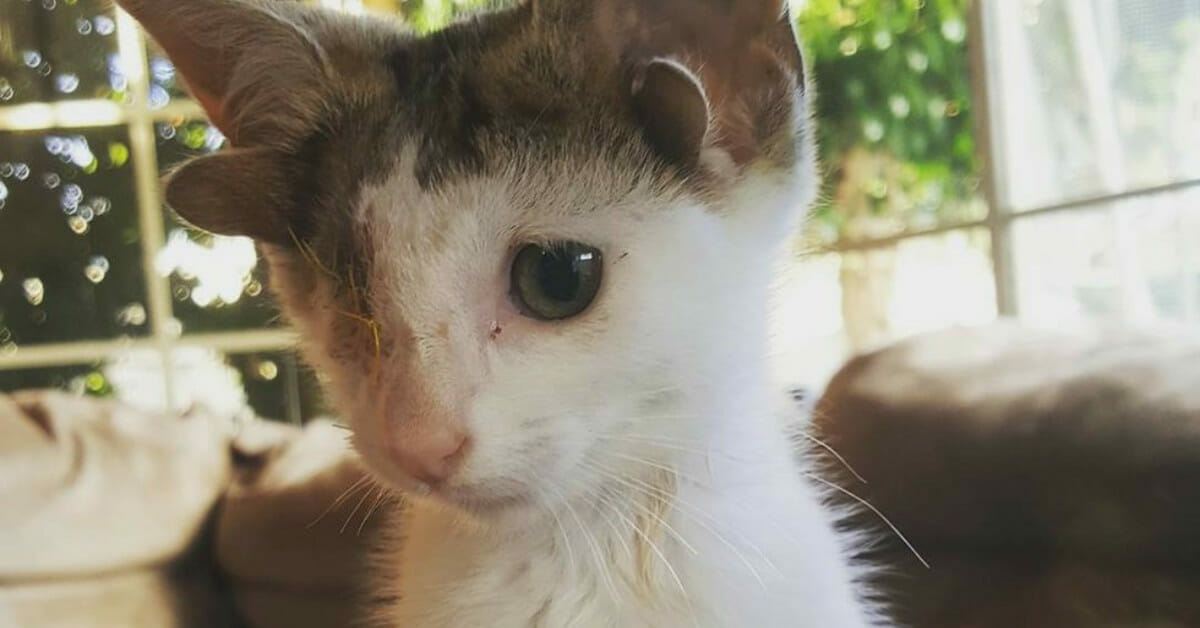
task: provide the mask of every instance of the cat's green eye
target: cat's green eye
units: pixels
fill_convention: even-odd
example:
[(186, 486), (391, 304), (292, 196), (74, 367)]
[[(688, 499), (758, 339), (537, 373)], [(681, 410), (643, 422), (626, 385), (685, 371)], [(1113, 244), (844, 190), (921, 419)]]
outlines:
[(549, 321), (566, 319), (579, 315), (593, 302), (600, 288), (603, 265), (602, 254), (598, 249), (581, 243), (567, 242), (543, 246), (535, 244), (526, 245), (517, 252), (511, 271), (511, 294), (515, 303), (523, 314), (532, 318)]

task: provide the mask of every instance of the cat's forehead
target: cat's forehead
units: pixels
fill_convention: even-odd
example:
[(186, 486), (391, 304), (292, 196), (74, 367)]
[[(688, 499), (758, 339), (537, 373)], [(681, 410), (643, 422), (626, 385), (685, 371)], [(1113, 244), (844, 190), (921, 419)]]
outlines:
[(562, 159), (588, 159), (595, 155), (619, 150), (622, 143), (636, 142), (637, 137), (610, 93), (617, 78), (615, 68), (601, 63), (582, 63), (581, 49), (589, 45), (579, 35), (573, 43), (560, 29), (540, 28), (533, 23), (526, 7), (475, 18), (424, 38), (408, 40), (385, 52), (387, 68), (395, 90), (395, 132), (401, 144), (416, 147), (412, 173), (424, 190), (436, 189), (449, 179), (505, 171), (513, 160), (549, 162)]
[[(336, 256), (365, 276), (386, 257), (391, 267), (409, 258), (421, 259), (452, 245), (464, 250), (511, 244), (506, 239), (551, 237), (561, 228), (611, 219), (617, 206), (641, 211), (649, 207), (648, 199), (679, 192), (679, 177), (652, 154), (610, 90), (615, 78), (613, 68), (580, 64), (581, 55), (566, 44), (561, 30), (536, 29), (523, 8), (478, 17), (423, 38), (399, 37), (379, 41), (372, 55), (370, 71), (341, 72), (343, 80), (366, 83), (342, 86), (345, 94), (369, 94), (370, 98), (345, 98), (308, 142), (308, 150), (317, 161), (314, 204), (300, 219), (312, 221), (300, 229), (318, 254)], [(330, 60), (337, 66), (363, 62), (358, 54)]]

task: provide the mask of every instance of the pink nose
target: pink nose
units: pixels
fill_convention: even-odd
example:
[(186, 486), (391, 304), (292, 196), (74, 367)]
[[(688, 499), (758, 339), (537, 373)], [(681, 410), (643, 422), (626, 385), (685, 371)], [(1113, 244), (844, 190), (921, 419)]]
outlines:
[(413, 434), (407, 434), (392, 439), (390, 450), (394, 461), (407, 474), (426, 485), (435, 487), (445, 482), (460, 466), (469, 446), (469, 439), (465, 432), (451, 428), (444, 428)]

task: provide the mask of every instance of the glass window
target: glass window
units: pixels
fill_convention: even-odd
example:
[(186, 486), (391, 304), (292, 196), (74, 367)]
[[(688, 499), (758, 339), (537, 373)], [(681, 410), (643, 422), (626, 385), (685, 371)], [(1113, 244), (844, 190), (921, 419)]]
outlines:
[(0, 105), (37, 102), (99, 98), (123, 102), (127, 96), (128, 86), (118, 55), (115, 18), (110, 3), (102, 0), (0, 0), (0, 72)]
[(1020, 210), (1077, 199), (1200, 178), (1200, 63), (1200, 3), (1196, 0), (1145, 0), (1058, 2), (992, 0), (985, 4), (989, 41), (991, 93), (1000, 187), (1004, 204)]
[(127, 132), (121, 127), (87, 129), (55, 129), (43, 132), (0, 132), (0, 325), (16, 344), (50, 343), (144, 335), (148, 332), (144, 272)]
[(182, 79), (176, 72), (174, 66), (158, 44), (152, 40), (147, 39), (147, 68), (149, 88), (147, 92), (148, 106), (153, 109), (160, 109), (175, 101), (185, 101), (189, 98)]
[(257, 416), (299, 424), (328, 414), (316, 377), (292, 352), (268, 352), (234, 355), (228, 356), (228, 362), (240, 376), (249, 405)]
[(816, 88), (814, 96), (816, 127), (825, 179), (809, 235), (811, 241), (826, 245), (866, 241), (939, 227), (979, 221), (986, 215), (974, 129), (974, 111), (967, 51), (967, 3), (962, 0), (945, 2), (846, 2), (842, 0), (809, 0), (799, 14), (799, 29)]
[(841, 365), (848, 355), (876, 347), (883, 343), (948, 326), (983, 324), (997, 318), (997, 308), (988, 231), (981, 227), (901, 240), (898, 244), (802, 258), (787, 268), (775, 292), (777, 314), (773, 323), (772, 334), (779, 369), (794, 384), (819, 385)]
[[(280, 326), (280, 316), (266, 286), (268, 275), (253, 243), (250, 239), (215, 236), (197, 231), (185, 225), (171, 212), (167, 210), (164, 220), (167, 229), (165, 244), (155, 261), (157, 271), (169, 279), (174, 315), (180, 322), (183, 333), (225, 331)], [(155, 127), (156, 147), (160, 173), (165, 174), (188, 159), (220, 150), (226, 140), (216, 128), (206, 122), (179, 118), (156, 122)]]
[[(1032, 217), (1016, 222), (1014, 234), (1019, 300), (1024, 318), (1048, 324), (1069, 325), (1092, 321), (1123, 321), (1142, 325), (1165, 322), (1200, 322), (1200, 189), (1096, 205), (1083, 210)], [(1064, 246), (1064, 237), (1070, 237), (1070, 246)]]
[(98, 363), (91, 365), (76, 365), (14, 370), (0, 370), (0, 392), (22, 390), (55, 389), (73, 393), (104, 397), (113, 396), (112, 387)]

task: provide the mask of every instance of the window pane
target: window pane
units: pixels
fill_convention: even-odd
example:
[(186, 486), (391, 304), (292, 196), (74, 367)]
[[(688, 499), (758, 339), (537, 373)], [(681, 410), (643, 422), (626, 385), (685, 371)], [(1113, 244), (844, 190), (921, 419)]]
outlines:
[(971, 229), (909, 239), (888, 247), (802, 258), (786, 271), (778, 290), (773, 330), (780, 372), (805, 379), (798, 384), (819, 385), (850, 355), (889, 341), (956, 324), (981, 324), (993, 320), (997, 314), (989, 239), (985, 229)]
[(1144, 0), (1057, 2), (992, 0), (985, 4), (989, 46), (992, 107), (999, 158), (999, 193), (1006, 204), (1020, 210), (1076, 198), (1116, 192), (1200, 177), (1200, 64), (1200, 0)]
[(835, 254), (802, 256), (789, 263), (779, 280), (774, 295), (771, 335), (771, 350), (776, 362), (776, 369), (784, 380), (780, 384), (784, 386), (800, 385), (818, 387), (841, 365), (850, 352), (842, 316), (840, 276), (840, 256)]
[(117, 40), (111, 3), (99, 0), (0, 0), (0, 105), (42, 101), (93, 98), (125, 100), (127, 85), (117, 57)]
[(301, 423), (320, 416), (328, 416), (322, 393), (313, 373), (290, 352), (270, 352), (228, 356), (229, 362), (238, 373), (245, 390), (247, 402), (256, 416), (271, 420)]
[[(252, 242), (245, 238), (216, 237), (187, 228), (173, 213), (167, 211), (166, 222), (168, 230), (166, 246), (156, 260), (158, 270), (169, 276), (174, 303), (174, 313), (185, 333), (237, 330), (279, 325), (278, 312), (265, 287), (267, 274)], [(164, 174), (187, 159), (218, 150), (225, 140), (214, 127), (202, 121), (174, 120), (156, 123), (157, 149), (160, 169)]]
[(847, 2), (840, 0), (809, 0), (799, 14), (798, 23), (814, 82), (815, 125), (824, 179), (809, 237), (818, 244), (857, 242), (982, 219), (987, 212), (981, 194), (974, 134), (974, 110), (968, 70), (967, 1), (917, 2)]
[(32, 389), (58, 389), (80, 394), (108, 397), (112, 395), (113, 389), (98, 365), (79, 365), (48, 368), (16, 370), (0, 370), (0, 392), (8, 393)]
[(18, 344), (55, 342), (146, 335), (147, 317), (141, 250), (127, 136), (123, 128), (56, 130), (44, 133), (0, 133), (0, 334)]
[(148, 97), (151, 108), (159, 109), (173, 101), (189, 98), (182, 79), (177, 73), (174, 66), (160, 47), (153, 39), (146, 37), (146, 42), (148, 61), (149, 90)]
[(30, 369), (0, 370), (0, 393), (31, 389), (58, 389), (78, 394), (116, 398), (124, 403), (152, 411), (184, 411), (193, 407), (202, 407), (218, 416), (238, 420), (256, 417), (271, 420), (298, 423), (330, 415), (315, 375), (290, 351), (224, 355), (214, 350), (198, 347), (178, 347), (171, 352), (175, 406), (169, 408), (166, 395), (167, 383), (160, 353), (154, 349), (135, 348), (115, 351), (99, 364)]
[[(218, 416), (238, 420), (258, 417), (273, 420), (299, 423), (328, 414), (316, 377), (289, 351), (225, 354), (212, 349), (196, 346), (180, 346), (171, 351), (171, 383), (174, 393), (172, 411), (184, 411), (193, 407), (202, 407)], [(132, 405), (154, 411), (168, 411), (166, 378), (160, 353), (156, 349), (135, 348), (114, 352), (100, 367), (78, 371), (91, 378), (83, 380), (60, 379), (80, 390), (96, 394), (91, 388), (102, 385), (104, 392)], [(0, 384), (6, 384), (4, 373), (0, 370)], [(69, 371), (68, 375), (75, 376), (76, 371)]]
[[(1018, 295), (1022, 316), (1036, 322), (1059, 325), (1095, 321), (1123, 321), (1140, 325), (1162, 321), (1200, 323), (1200, 191), (1193, 190), (1097, 206), (1091, 210), (1031, 217), (1018, 220), (1014, 226), (1014, 246), (1018, 276)], [(1064, 246), (1064, 234), (1069, 234), (1070, 244)]]

